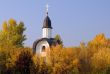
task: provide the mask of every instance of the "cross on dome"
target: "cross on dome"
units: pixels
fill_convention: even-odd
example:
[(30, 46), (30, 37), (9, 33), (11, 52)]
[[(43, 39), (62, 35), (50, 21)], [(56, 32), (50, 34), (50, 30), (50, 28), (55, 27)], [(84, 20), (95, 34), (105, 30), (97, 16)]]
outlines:
[(47, 3), (46, 8), (46, 13), (48, 16), (49, 5)]
[(43, 28), (47, 28), (52, 29), (51, 22), (51, 21), (48, 15), (48, 11), (49, 5), (47, 3), (46, 8), (46, 16), (43, 23)]

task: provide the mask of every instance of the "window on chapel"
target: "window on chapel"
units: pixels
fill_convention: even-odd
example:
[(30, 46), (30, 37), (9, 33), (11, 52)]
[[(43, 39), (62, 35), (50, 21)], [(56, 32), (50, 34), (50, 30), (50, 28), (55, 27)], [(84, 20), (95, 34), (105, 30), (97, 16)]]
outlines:
[(42, 46), (42, 52), (45, 52), (46, 50), (45, 46)]

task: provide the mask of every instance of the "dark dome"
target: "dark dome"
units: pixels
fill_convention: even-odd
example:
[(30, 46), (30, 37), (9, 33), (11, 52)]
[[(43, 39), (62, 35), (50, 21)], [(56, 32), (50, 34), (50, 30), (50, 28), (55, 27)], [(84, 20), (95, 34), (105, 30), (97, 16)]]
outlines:
[(51, 28), (52, 30), (51, 21), (48, 15), (47, 15), (44, 20), (43, 24), (43, 28)]

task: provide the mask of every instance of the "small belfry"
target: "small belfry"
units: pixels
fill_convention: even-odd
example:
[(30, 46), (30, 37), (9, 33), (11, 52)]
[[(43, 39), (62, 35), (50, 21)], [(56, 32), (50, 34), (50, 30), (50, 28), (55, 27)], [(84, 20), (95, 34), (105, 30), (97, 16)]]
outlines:
[(36, 40), (33, 44), (33, 52), (42, 56), (42, 57), (46, 57), (46, 55), (49, 54), (47, 53), (51, 51), (51, 47), (54, 46), (55, 46), (59, 43), (58, 42), (55, 38), (52, 38), (52, 28), (53, 30), (50, 18), (48, 12), (48, 4), (46, 7), (46, 16), (43, 22), (42, 33), (42, 38)]
[(46, 7), (46, 16), (43, 23), (43, 29), (42, 27), (43, 31), (43, 38), (52, 38), (52, 30), (51, 21), (48, 15), (48, 4)]

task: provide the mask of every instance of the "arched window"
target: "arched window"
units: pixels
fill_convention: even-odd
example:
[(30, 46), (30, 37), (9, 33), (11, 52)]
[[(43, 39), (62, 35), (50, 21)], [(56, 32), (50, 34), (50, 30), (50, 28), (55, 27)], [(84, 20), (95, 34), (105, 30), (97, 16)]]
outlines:
[(42, 52), (45, 52), (46, 49), (45, 46), (42, 46)]

